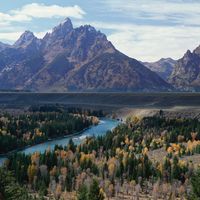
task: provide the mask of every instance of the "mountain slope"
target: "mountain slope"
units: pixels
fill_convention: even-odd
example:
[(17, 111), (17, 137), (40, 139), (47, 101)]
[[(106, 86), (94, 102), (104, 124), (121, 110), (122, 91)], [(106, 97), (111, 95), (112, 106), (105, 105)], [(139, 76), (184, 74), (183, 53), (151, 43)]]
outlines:
[[(116, 91), (133, 91), (164, 90), (170, 86), (154, 73), (149, 70), (142, 65), (136, 60), (130, 58), (117, 51), (113, 53), (106, 53), (89, 63), (85, 65), (69, 78), (68, 82), (70, 87), (74, 87), (76, 82), (76, 87), (72, 89), (83, 90), (85, 87), (92, 90), (93, 89), (104, 90), (105, 87), (109, 91), (113, 90)], [(84, 79), (81, 78), (83, 75)]]
[(155, 73), (146, 68), (146, 67), (136, 60), (128, 57), (116, 50), (112, 43), (108, 41), (105, 35), (89, 25), (82, 26), (74, 29), (71, 20), (67, 18), (64, 22), (55, 27), (51, 33), (47, 33), (43, 39), (38, 39), (30, 31), (26, 31), (13, 46), (8, 47), (1, 51), (0, 60), (1, 67), (0, 72), (1, 89), (27, 89), (35, 91), (116, 91), (168, 91), (173, 88)]
[(169, 82), (176, 86), (178, 88), (185, 91), (200, 91), (200, 46), (199, 46), (192, 52), (188, 50), (182, 58), (178, 60), (176, 65), (169, 79)]
[(0, 44), (0, 52), (6, 48), (8, 48), (10, 45), (2, 43), (1, 41)]
[[(117, 51), (112, 53), (105, 53), (88, 63), (76, 69), (69, 70), (68, 74), (70, 74), (69, 76), (65, 76), (52, 83), (51, 88), (56, 91), (57, 87), (62, 91), (121, 91), (125, 92), (130, 91), (165, 91), (173, 88), (153, 72), (152, 72), (146, 68), (137, 61), (128, 57)], [(40, 80), (47, 74), (46, 70), (45, 72), (39, 74), (35, 79), (30, 87), (36, 89), (43, 85)], [(54, 75), (60, 77), (57, 70)], [(42, 90), (46, 88), (50, 83), (49, 83), (42, 88)], [(49, 70), (53, 68), (47, 68), (50, 74)]]
[(156, 72), (158, 75), (166, 81), (168, 80), (170, 76), (173, 71), (176, 64), (177, 63), (176, 60), (174, 60), (170, 58), (163, 58), (158, 61), (156, 62), (144, 62), (143, 64), (152, 71)]

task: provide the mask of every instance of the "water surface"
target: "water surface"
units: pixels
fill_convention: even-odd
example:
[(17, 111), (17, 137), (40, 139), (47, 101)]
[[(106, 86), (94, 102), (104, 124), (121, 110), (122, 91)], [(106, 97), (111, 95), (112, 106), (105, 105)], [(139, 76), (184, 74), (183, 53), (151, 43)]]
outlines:
[[(21, 152), (27, 154), (31, 154), (35, 152), (45, 153), (43, 152), (48, 148), (50, 148), (52, 150), (54, 149), (55, 145), (59, 145), (66, 146), (71, 138), (72, 140), (73, 138), (74, 143), (79, 144), (84, 139), (89, 136), (100, 136), (105, 135), (107, 131), (111, 130), (116, 127), (119, 123), (119, 121), (106, 118), (102, 118), (104, 119), (101, 119), (99, 124), (95, 126), (93, 126), (79, 134), (77, 134), (70, 136), (53, 140), (27, 148), (19, 152)], [(2, 165), (6, 158), (7, 157), (0, 157), (0, 165)]]

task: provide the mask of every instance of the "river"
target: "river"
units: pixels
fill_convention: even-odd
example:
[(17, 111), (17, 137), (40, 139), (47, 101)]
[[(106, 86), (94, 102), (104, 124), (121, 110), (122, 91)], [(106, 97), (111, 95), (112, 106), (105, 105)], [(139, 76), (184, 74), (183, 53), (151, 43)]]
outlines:
[[(42, 143), (42, 144), (35, 145), (27, 148), (19, 152), (21, 152), (27, 154), (32, 154), (30, 153), (38, 152), (42, 153), (48, 148), (50, 148), (52, 150), (54, 149), (55, 145), (60, 145), (64, 146), (67, 145), (70, 139), (74, 139), (73, 140), (75, 144), (80, 144), (83, 139), (89, 136), (100, 136), (105, 135), (107, 131), (111, 130), (116, 127), (119, 123), (119, 121), (106, 118), (102, 118), (99, 124), (95, 126), (93, 126), (88, 129), (87, 129), (79, 134), (74, 134), (74, 135), (62, 138), (56, 139)], [(6, 157), (0, 157), (0, 167), (6, 159)]]

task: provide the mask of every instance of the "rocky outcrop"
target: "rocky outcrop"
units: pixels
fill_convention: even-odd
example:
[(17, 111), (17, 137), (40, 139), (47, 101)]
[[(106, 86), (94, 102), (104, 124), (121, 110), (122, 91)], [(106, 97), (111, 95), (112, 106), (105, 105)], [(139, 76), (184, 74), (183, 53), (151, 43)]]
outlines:
[(175, 86), (177, 88), (181, 90), (188, 91), (200, 91), (200, 47), (197, 47), (192, 53), (189, 49), (182, 58), (178, 60), (176, 65), (169, 79), (169, 82)]

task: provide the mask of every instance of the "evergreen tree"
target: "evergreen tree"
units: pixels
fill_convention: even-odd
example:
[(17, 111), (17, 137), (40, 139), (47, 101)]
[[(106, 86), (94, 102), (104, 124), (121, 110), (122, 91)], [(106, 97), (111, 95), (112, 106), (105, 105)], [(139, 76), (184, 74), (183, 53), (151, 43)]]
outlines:
[(68, 148), (73, 152), (77, 151), (76, 150), (76, 146), (71, 138), (69, 141)]
[(28, 194), (27, 190), (23, 187), (20, 186), (16, 181), (12, 173), (0, 168), (0, 197), (1, 199), (10, 200), (32, 200), (32, 199)]
[(79, 188), (77, 200), (88, 200), (88, 189), (86, 185), (83, 185)]
[(179, 179), (180, 175), (180, 168), (178, 164), (178, 158), (175, 156), (173, 159), (173, 166), (172, 177), (175, 179)]
[(98, 181), (94, 179), (90, 187), (88, 198), (88, 200), (103, 200), (103, 196), (100, 194), (100, 190), (99, 186)]
[(193, 199), (200, 199), (200, 168), (198, 168), (198, 169), (194, 175), (192, 177), (191, 181), (193, 194), (195, 198)]

